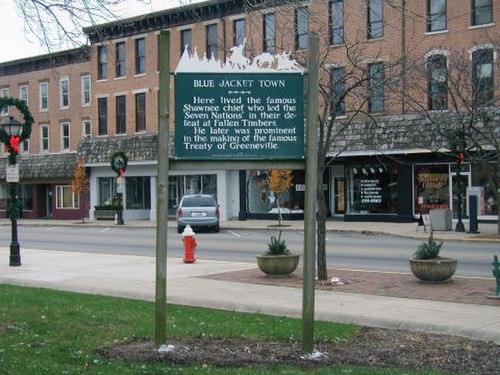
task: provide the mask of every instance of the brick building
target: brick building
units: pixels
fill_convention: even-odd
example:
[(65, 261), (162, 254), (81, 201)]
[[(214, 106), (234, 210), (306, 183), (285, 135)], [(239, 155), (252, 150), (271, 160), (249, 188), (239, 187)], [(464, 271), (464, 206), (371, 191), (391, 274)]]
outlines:
[[(73, 175), (77, 158), (76, 153), (79, 141), (86, 136), (90, 136), (92, 100), (89, 49), (85, 47), (53, 54), (17, 60), (0, 64), (0, 95), (18, 97), (26, 102), (35, 120), (33, 124), (31, 137), (22, 146), (18, 161), (20, 165), (20, 176), (21, 182), (18, 193), (22, 203), (22, 218), (37, 218), (44, 217), (57, 219), (80, 218), (88, 209), (79, 204), (78, 199), (71, 193), (69, 185)], [(6, 184), (1, 184), (0, 189), (0, 215), (5, 215), (8, 196)], [(1, 117), (13, 116), (21, 120), (14, 107), (2, 110)], [(5, 163), (0, 163), (0, 174), (5, 181)]]
[[(245, 1), (221, 0), (201, 3), (144, 15), (85, 29), (92, 45), (84, 63), (68, 60), (49, 83), (62, 85), (66, 77), (70, 77), (70, 109), (54, 108), (50, 122), (49, 150), (42, 150), (45, 116), (34, 110), (35, 124), (28, 156), (41, 158), (47, 154), (74, 155), (76, 149), (85, 162), (91, 175), (90, 217), (94, 206), (111, 204), (116, 190), (114, 174), (109, 167), (110, 154), (121, 149), (129, 158), (124, 196), (126, 218), (155, 219), (156, 153), (158, 121), (158, 37), (160, 30), (170, 30), (171, 71), (175, 70), (185, 46), (198, 55), (215, 56), (222, 60), (231, 55), (230, 47), (244, 43), (248, 58), (264, 52), (275, 53), (289, 50), (300, 63), (307, 57), (307, 31), (316, 32), (320, 37), (321, 82), (328, 95), (325, 122), (330, 122), (335, 137), (328, 145), (328, 158), (331, 162), (324, 175), (325, 195), (330, 215), (350, 220), (410, 221), (433, 208), (450, 208), (457, 215), (456, 178), (461, 179), (464, 196), (471, 186), (480, 198), (479, 218), (492, 221), (498, 216), (498, 198), (488, 175), (488, 166), (498, 164), (495, 158), (478, 160), (471, 151), (458, 171), (450, 140), (438, 126), (453, 128), (469, 117), (461, 113), (477, 114), (476, 108), (489, 107), (493, 116), (493, 135), (484, 141), (498, 154), (498, 115), (497, 107), (498, 57), (500, 8), (491, 1), (459, 0), (452, 2), (446, 0), (352, 1), (348, 0), (280, 2), (256, 1), (251, 8)], [(195, 165), (178, 162), (170, 173), (169, 206), (173, 213), (182, 194), (199, 192), (215, 194), (221, 206), (221, 219), (274, 217), (272, 204), (257, 184), (264, 172), (258, 169), (226, 169), (216, 162)], [(38, 57), (28, 60), (34, 70), (28, 74), (22, 71), (6, 74), (22, 61), (0, 64), (0, 89), (16, 95), (23, 82), (29, 82), (30, 98), (37, 100), (40, 75), (52, 73), (50, 69), (36, 65)], [(294, 173), (295, 185), (285, 197), (290, 217), (299, 217), (303, 206), (303, 172), (297, 169)], [(82, 92), (83, 77), (91, 77), (90, 107), (74, 106)], [(464, 103), (464, 108), (454, 107), (457, 97), (451, 92), (456, 76), (464, 78)], [(64, 141), (65, 123), (70, 123), (69, 148), (57, 149)], [(57, 87), (50, 90), (51, 95), (61, 94)], [(468, 214), (466, 202), (462, 208), (464, 216)], [(175, 104), (171, 94), (171, 114)], [(82, 132), (93, 135), (85, 139)], [(172, 132), (175, 118), (171, 115)]]

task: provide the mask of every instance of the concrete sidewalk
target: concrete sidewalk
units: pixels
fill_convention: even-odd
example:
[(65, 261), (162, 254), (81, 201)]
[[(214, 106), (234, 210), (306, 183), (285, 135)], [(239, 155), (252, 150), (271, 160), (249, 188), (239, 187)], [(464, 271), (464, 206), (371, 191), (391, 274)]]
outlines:
[[(330, 291), (316, 291), (316, 319), (380, 327), (460, 335), (476, 339), (492, 341), (500, 344), (500, 310), (498, 306), (492, 306), (399, 298)], [(19, 267), (8, 267), (8, 248), (2, 247), (0, 253), (0, 283), (11, 284), (131, 298), (153, 301), (155, 290), (155, 259), (150, 257), (77, 253), (29, 249), (23, 249), (23, 265)], [(268, 285), (261, 285), (221, 280), (212, 280), (201, 276), (255, 268), (256, 264), (200, 260), (193, 264), (184, 264), (181, 259), (169, 258), (167, 264), (167, 301), (171, 303), (238, 311), (263, 313), (295, 317), (301, 317), (302, 301), (302, 290), (298, 288)]]

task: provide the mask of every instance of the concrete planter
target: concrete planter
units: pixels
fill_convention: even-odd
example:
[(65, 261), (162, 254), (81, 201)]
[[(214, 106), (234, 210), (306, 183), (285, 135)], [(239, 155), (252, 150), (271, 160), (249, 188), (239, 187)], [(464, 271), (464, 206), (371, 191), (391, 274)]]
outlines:
[(293, 254), (288, 255), (257, 255), (257, 264), (260, 270), (266, 274), (270, 276), (286, 276), (295, 271), (299, 263), (299, 255)]
[(448, 281), (455, 273), (457, 266), (457, 260), (450, 258), (436, 258), (432, 259), (427, 259), (423, 260), (413, 259), (409, 260), (411, 272), (422, 281), (439, 283)]

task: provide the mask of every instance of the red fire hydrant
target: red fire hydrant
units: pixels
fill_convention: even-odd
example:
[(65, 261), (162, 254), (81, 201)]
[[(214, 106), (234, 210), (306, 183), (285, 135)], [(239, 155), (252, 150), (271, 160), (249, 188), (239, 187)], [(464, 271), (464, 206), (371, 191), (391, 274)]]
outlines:
[(194, 255), (197, 243), (196, 244), (195, 234), (190, 226), (191, 225), (186, 225), (186, 226), (182, 234), (182, 240), (184, 244), (184, 260), (183, 258), (184, 263), (194, 263), (196, 260)]

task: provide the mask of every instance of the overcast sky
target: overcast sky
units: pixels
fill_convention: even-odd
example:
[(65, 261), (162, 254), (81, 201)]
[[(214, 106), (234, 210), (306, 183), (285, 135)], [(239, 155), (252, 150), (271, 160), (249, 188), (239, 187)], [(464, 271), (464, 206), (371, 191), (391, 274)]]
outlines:
[[(0, 0), (0, 18), (1, 32), (4, 34), (0, 40), (0, 62), (10, 61), (21, 58), (43, 54), (48, 51), (42, 48), (35, 37), (24, 33), (24, 20), (16, 12), (13, 0)], [(151, 12), (199, 1), (201, 0), (150, 0), (150, 4), (145, 4), (135, 0), (124, 0), (125, 4), (121, 13), (122, 18)], [(83, 37), (81, 41), (86, 41)]]

